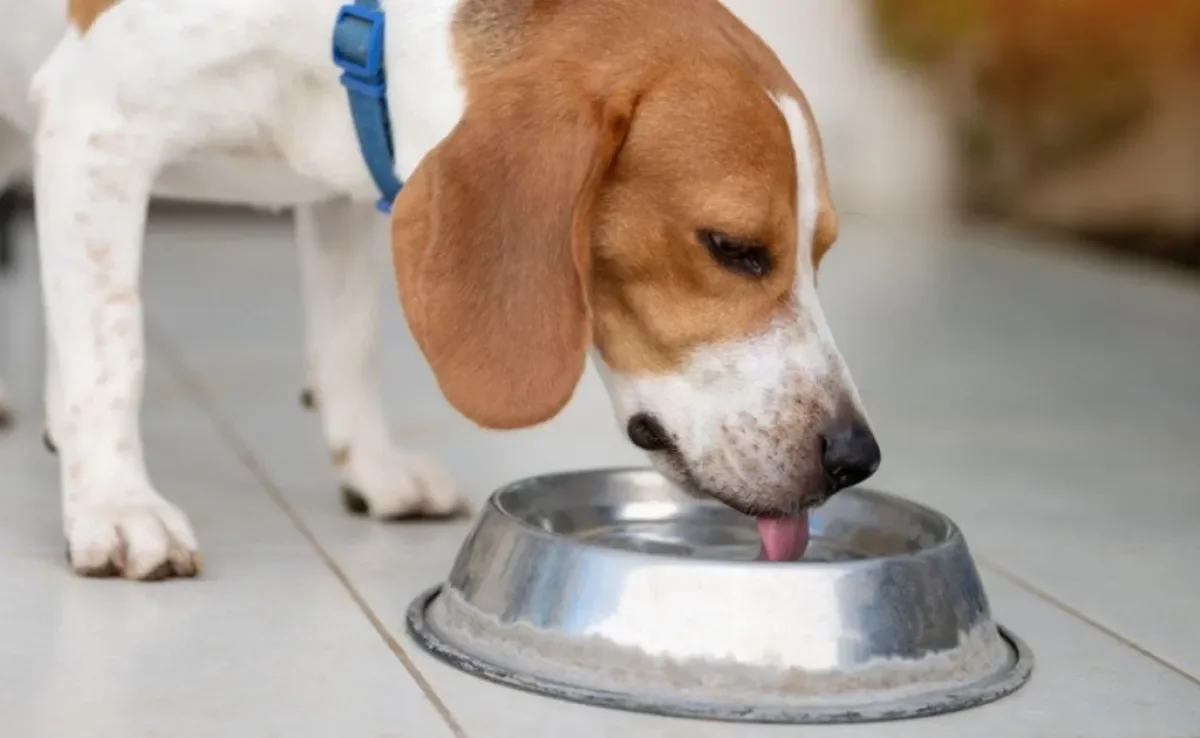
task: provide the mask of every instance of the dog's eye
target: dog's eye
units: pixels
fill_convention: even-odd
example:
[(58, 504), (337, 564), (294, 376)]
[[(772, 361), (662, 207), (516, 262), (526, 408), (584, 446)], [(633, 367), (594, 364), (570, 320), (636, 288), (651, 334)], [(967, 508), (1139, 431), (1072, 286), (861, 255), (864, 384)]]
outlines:
[(734, 272), (757, 278), (765, 277), (771, 270), (771, 260), (769, 251), (762, 244), (752, 241), (740, 240), (721, 232), (707, 229), (702, 229), (697, 232), (698, 239), (722, 267)]

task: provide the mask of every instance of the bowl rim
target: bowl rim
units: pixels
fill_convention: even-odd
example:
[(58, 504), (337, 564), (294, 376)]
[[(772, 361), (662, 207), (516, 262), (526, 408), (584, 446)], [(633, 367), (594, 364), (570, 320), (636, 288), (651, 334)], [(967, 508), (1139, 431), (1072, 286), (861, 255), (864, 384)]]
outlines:
[[(661, 555), (624, 549), (585, 539), (572, 538), (550, 532), (512, 513), (497, 501), (501, 496), (540, 482), (600, 475), (617, 477), (634, 474), (655, 476), (672, 485), (669, 479), (651, 467), (626, 465), (610, 467), (590, 467), (582, 469), (555, 471), (532, 475), (509, 482), (495, 489), (486, 500), (483, 509), (493, 511), (510, 524), (517, 525), (525, 535), (550, 543), (599, 552), (618, 558), (629, 558), (644, 561), (648, 558), (668, 560), (677, 565), (715, 567), (744, 567), (750, 563), (769, 565), (773, 567), (801, 567), (807, 570), (825, 570), (847, 572), (874, 567), (883, 562), (920, 564), (926, 559), (957, 546), (962, 547), (970, 561), (975, 561), (960, 527), (947, 515), (919, 502), (869, 486), (857, 485), (849, 489), (914, 510), (919, 514), (938, 520), (945, 528), (945, 535), (933, 546), (899, 554), (833, 561), (809, 561), (803, 560), (774, 562), (719, 559), (701, 559)], [(733, 511), (714, 498), (714, 503)], [(819, 511), (819, 506), (808, 512)]]

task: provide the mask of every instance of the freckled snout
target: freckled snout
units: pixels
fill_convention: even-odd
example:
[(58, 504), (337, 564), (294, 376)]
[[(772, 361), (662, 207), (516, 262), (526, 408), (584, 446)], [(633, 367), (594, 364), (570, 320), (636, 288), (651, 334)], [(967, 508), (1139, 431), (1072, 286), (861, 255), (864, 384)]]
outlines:
[(836, 424), (820, 436), (822, 466), (831, 483), (829, 495), (865, 481), (877, 471), (881, 462), (881, 452), (877, 441), (867, 424), (858, 419)]
[[(835, 418), (808, 445), (813, 451), (799, 453), (796, 469), (809, 468), (810, 472), (793, 472), (787, 476), (799, 480), (799, 488), (793, 489), (793, 483), (786, 483), (779, 488), (785, 499), (808, 499), (820, 502), (842, 490), (864, 482), (876, 473), (881, 463), (881, 449), (869, 426), (858, 412), (849, 412), (845, 418)], [(646, 412), (632, 414), (626, 424), (626, 435), (635, 446), (651, 454), (664, 454), (684, 463), (691, 473), (695, 474), (687, 457), (682, 455), (678, 446), (658, 415)], [(753, 494), (770, 496), (771, 492), (766, 485), (751, 484)], [(764, 499), (755, 505), (770, 507), (777, 505)], [(794, 446), (798, 451), (806, 446), (803, 441)], [(725, 490), (734, 485), (724, 484)]]

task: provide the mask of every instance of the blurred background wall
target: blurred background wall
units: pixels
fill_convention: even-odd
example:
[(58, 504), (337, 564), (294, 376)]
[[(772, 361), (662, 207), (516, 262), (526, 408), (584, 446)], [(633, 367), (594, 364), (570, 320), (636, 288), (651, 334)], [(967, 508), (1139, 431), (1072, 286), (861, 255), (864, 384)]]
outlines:
[(1200, 0), (725, 0), (729, 6), (774, 46), (808, 95), (823, 131), (839, 210), (881, 222), (986, 219), (1057, 232), (1097, 246), (1169, 260), (1178, 265), (1200, 266)]

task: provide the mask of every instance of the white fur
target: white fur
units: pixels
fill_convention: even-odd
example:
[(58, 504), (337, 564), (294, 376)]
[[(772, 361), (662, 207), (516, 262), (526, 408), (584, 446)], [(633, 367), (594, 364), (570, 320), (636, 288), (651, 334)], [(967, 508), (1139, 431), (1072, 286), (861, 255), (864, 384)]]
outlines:
[(660, 470), (684, 483), (749, 509), (760, 508), (774, 511), (790, 507), (797, 511), (820, 500), (822, 482), (819, 435), (845, 402), (861, 414), (860, 400), (844, 361), (834, 343), (816, 293), (812, 251), (819, 209), (818, 166), (815, 135), (798, 101), (786, 97), (776, 100), (791, 133), (797, 168), (798, 198), (797, 270), (789, 312), (758, 336), (696, 349), (682, 369), (671, 374), (621, 375), (605, 368), (602, 372), (619, 418), (626, 419), (641, 411), (657, 416), (669, 433), (683, 460), (660, 454), (651, 456)]
[[(22, 57), (3, 67), (0, 94), (0, 161), (9, 149), (36, 152), (33, 172), (49, 346), (46, 404), (48, 429), (60, 452), (64, 524), (72, 564), (81, 572), (112, 570), (135, 579), (163, 570), (189, 574), (198, 564), (196, 538), (185, 516), (158, 493), (145, 469), (138, 418), (143, 386), (144, 354), (140, 276), (145, 209), (151, 194), (272, 208), (295, 207), (307, 312), (309, 372), (318, 396), (324, 430), (344, 483), (363, 495), (373, 515), (449, 514), (464, 504), (446, 474), (430, 461), (395, 447), (381, 412), (377, 359), (377, 293), (370, 246), (384, 221), (371, 207), (376, 193), (358, 150), (344, 94), (329, 56), (331, 24), (341, 0), (190, 0), (165, 4), (157, 0), (123, 0), (103, 14), (82, 38), (66, 24), (60, 1), (0, 0), (0, 15), (16, 22), (0, 27), (0, 49), (20, 49)], [(397, 174), (407, 177), (427, 151), (449, 132), (462, 113), (463, 101), (451, 60), (449, 24), (456, 0), (387, 0), (389, 73), (407, 84), (394, 86), (389, 100), (399, 133)]]

